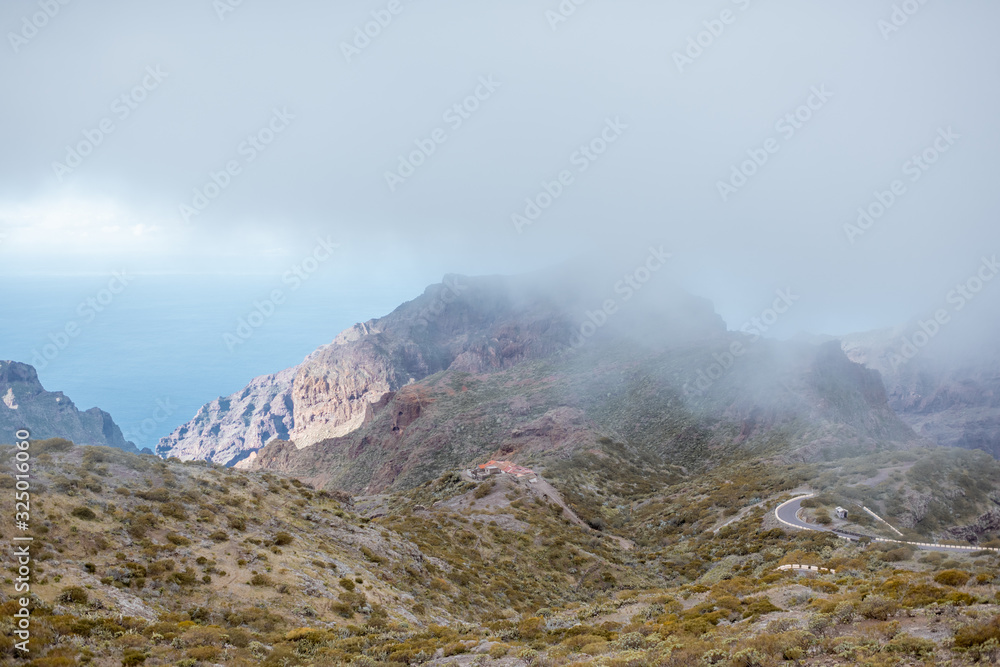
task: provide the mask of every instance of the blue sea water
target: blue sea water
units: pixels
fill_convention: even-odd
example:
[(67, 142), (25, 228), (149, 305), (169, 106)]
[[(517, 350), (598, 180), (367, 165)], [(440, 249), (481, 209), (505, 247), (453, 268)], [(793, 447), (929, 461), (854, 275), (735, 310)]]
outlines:
[[(119, 283), (110, 283), (110, 275), (58, 277), (17, 277), (0, 296), (0, 358), (34, 364), (43, 387), (50, 391), (62, 391), (82, 410), (96, 406), (110, 413), (126, 435), (140, 447), (154, 448), (160, 438), (191, 418), (202, 404), (239, 390), (252, 378), (299, 364), (305, 356), (349, 325), (388, 313), (401, 302), (417, 295), (386, 286), (312, 281), (293, 291), (276, 276), (177, 276), (135, 275), (119, 294)], [(277, 288), (285, 299), (262, 322), (242, 344), (229, 347), (223, 335), (236, 336), (239, 320), (246, 317)]]

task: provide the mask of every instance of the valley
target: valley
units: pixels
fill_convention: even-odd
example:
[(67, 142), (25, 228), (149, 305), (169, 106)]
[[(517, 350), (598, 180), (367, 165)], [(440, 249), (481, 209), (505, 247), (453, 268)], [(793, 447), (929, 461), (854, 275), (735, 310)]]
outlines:
[[(35, 664), (439, 665), (620, 664), (688, 665), (712, 654), (726, 660), (751, 656), (760, 663), (848, 664), (882, 655), (893, 660), (946, 659), (961, 665), (992, 655), (990, 617), (999, 599), (1000, 534), (981, 534), (976, 548), (937, 553), (864, 539), (855, 542), (814, 530), (783, 529), (773, 512), (805, 483), (821, 481), (824, 473), (814, 464), (767, 465), (735, 460), (695, 475), (673, 467), (654, 483), (623, 465), (588, 464), (579, 458), (541, 468), (542, 477), (496, 475), (477, 481), (459, 469), (407, 489), (370, 496), (320, 490), (293, 477), (81, 446), (57, 439), (30, 443), (35, 463), (31, 600)], [(998, 494), (999, 465), (984, 457), (980, 476), (949, 476), (958, 491)], [(615, 463), (616, 446), (594, 442), (597, 462)], [(942, 461), (958, 470), (974, 454), (950, 449)], [(901, 453), (916, 466), (942, 459), (932, 451)], [(969, 522), (991, 502), (970, 505), (955, 518)], [(13, 450), (1, 447), (0, 465), (10, 468)], [(859, 469), (878, 462), (863, 457), (848, 464)], [(792, 564), (833, 571), (787, 569)], [(12, 642), (0, 647), (11, 658)], [(712, 530), (729, 516), (737, 520)]]

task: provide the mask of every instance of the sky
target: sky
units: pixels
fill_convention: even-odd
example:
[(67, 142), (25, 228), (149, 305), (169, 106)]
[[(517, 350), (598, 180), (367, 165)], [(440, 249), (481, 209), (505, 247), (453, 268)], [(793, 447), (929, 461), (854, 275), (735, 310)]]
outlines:
[[(156, 277), (160, 286), (202, 275), (213, 286), (248, 275), (287, 292), (308, 277), (312, 294), (372, 293), (370, 318), (449, 273), (480, 274), (525, 272), (584, 255), (628, 273), (656, 246), (668, 249), (670, 278), (712, 301), (733, 330), (770, 305), (779, 289), (795, 293), (796, 306), (773, 330), (784, 337), (803, 331), (834, 334), (891, 326), (930, 311), (1000, 249), (996, 179), (1000, 152), (1000, 43), (994, 38), (1000, 6), (988, 0), (941, 2), (858, 0), (824, 3), (717, 0), (711, 2), (378, 0), (343, 4), (305, 0), (176, 0), (170, 3), (64, 0), (7, 0), (0, 8), (0, 71), (5, 97), (0, 109), (0, 272), (10, 290), (25, 276), (66, 278), (37, 298), (97, 298), (116, 272)], [(221, 310), (249, 310), (245, 295), (227, 301), (227, 289), (212, 289)], [(350, 324), (342, 311), (328, 326)]]

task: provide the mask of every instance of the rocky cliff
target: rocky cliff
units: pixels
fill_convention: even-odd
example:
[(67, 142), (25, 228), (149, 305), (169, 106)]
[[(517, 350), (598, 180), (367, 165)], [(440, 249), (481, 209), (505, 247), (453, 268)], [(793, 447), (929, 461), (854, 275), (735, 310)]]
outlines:
[[(388, 394), (441, 371), (484, 373), (506, 370), (527, 361), (547, 358), (572, 348), (571, 341), (584, 342), (578, 332), (588, 313), (615, 284), (610, 278), (570, 281), (558, 271), (514, 277), (449, 275), (385, 317), (354, 325), (309, 356), (303, 363), (276, 376), (260, 377), (242, 391), (204, 406), (195, 418), (161, 441), (156, 452), (168, 457), (207, 458), (229, 464), (243, 460), (272, 439), (287, 439), (300, 448), (351, 433), (361, 426), (372, 406)], [(637, 297), (630, 305), (632, 312), (618, 314), (593, 336), (598, 339), (610, 331), (640, 333), (642, 326), (655, 326), (657, 341), (718, 337), (726, 329), (709, 302), (669, 288), (646, 291), (656, 307), (644, 309)], [(651, 317), (669, 304), (670, 317)]]
[(217, 463), (231, 465), (237, 463), (273, 439), (287, 439), (293, 423), (291, 388), (297, 368), (293, 367), (276, 374), (262, 376), (254, 379), (243, 390), (226, 397), (221, 397), (202, 407), (191, 421), (179, 427), (167, 437), (160, 439), (156, 452), (165, 457), (175, 456), (183, 460), (210, 460)]
[(85, 411), (79, 411), (72, 401), (61, 392), (48, 392), (42, 386), (33, 366), (13, 361), (0, 361), (0, 395), (3, 403), (0, 407), (0, 442), (14, 442), (16, 430), (28, 429), (32, 439), (65, 438), (81, 445), (109, 446), (133, 452), (138, 451), (133, 443), (124, 439), (122, 432), (108, 413), (95, 407)]

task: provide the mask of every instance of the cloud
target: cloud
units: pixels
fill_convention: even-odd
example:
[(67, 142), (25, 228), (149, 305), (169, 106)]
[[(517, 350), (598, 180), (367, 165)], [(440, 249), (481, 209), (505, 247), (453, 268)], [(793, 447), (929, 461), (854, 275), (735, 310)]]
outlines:
[[(709, 7), (638, 0), (584, 3), (567, 15), (558, 2), (519, 0), (481, 6), (456, 0), (344, 3), (297, 0), (281, 3), (227, 3), (222, 15), (212, 2), (190, 1), (158, 6), (113, 1), (68, 4), (29, 40), (0, 59), (7, 103), (0, 110), (0, 124), (8, 136), (0, 163), (0, 223), (6, 272), (53, 253), (65, 272), (127, 262), (160, 272), (275, 271), (327, 233), (349, 248), (344, 270), (373, 271), (414, 284), (449, 273), (515, 272), (613, 246), (640, 250), (655, 240), (673, 248), (676, 270), (691, 290), (716, 299), (731, 324), (746, 320), (778, 288), (793, 284), (804, 298), (786, 326), (829, 330), (893, 324), (922, 311), (980, 248), (1000, 246), (999, 205), (991, 194), (1000, 150), (996, 86), (985, 85), (1000, 63), (1000, 48), (989, 30), (1000, 18), (1000, 6), (981, 0), (946, 7), (927, 4), (886, 41), (878, 25), (890, 12), (859, 0), (823, 5), (772, 5), (745, 0)], [(852, 247), (843, 231), (937, 131), (952, 124), (964, 138)], [(540, 195), (611, 117), (629, 124), (621, 140), (579, 174), (534, 224), (519, 234), (510, 217)], [(115, 125), (79, 166), (60, 181), (52, 167), (107, 120)], [(817, 85), (835, 93), (790, 139), (777, 123), (802, 109)], [(722, 202), (718, 185), (760, 150), (769, 150), (766, 163)], [(438, 137), (398, 188), (387, 188), (386, 176), (431, 136)], [(0, 8), (0, 25), (15, 32), (37, 5), (24, 0)], [(220, 177), (228, 183), (202, 212), (185, 220), (178, 210), (210, 192)], [(444, 116), (467, 103), (477, 107), (457, 128)], [(468, 100), (490, 78), (503, 84), (486, 100)], [(276, 109), (295, 118), (270, 137)], [(698, 56), (679, 71), (674, 54), (690, 51)]]

